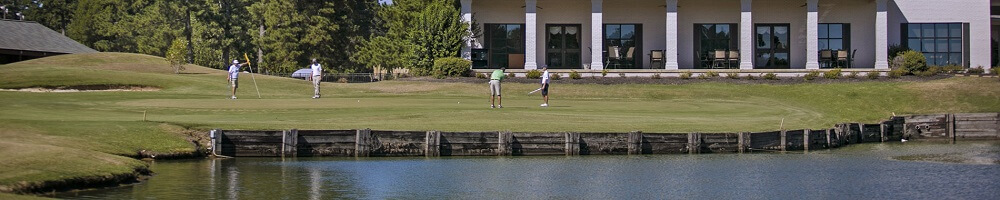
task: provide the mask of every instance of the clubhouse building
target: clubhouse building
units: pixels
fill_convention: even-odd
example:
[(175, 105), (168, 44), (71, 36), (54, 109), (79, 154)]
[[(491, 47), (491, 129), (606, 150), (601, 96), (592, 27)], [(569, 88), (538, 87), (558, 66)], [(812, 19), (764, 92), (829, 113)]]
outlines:
[(889, 68), (888, 51), (894, 45), (923, 52), (930, 66), (956, 65), (987, 68), (996, 65), (995, 42), (1000, 35), (1000, 16), (991, 6), (1000, 6), (1000, 0), (461, 0), (461, 17), (480, 27), (480, 31), (463, 49), (463, 57), (473, 60), (473, 69), (539, 69), (544, 66), (554, 69), (600, 70), (604, 69), (667, 70), (715, 69), (737, 69), (741, 70), (772, 69), (795, 71), (831, 68), (852, 68), (885, 70)]

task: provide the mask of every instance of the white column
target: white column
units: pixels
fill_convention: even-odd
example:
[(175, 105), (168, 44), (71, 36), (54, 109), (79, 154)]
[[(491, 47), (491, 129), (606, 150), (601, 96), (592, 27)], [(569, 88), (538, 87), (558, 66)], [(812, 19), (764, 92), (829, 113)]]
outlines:
[(526, 44), (525, 53), (525, 69), (528, 70), (538, 69), (537, 58), (537, 29), (536, 20), (537, 22), (536, 14), (537, 6), (536, 0), (525, 0), (526, 19), (525, 24), (525, 46)]
[(888, 24), (887, 15), (888, 5), (887, 0), (876, 0), (877, 4), (877, 9), (875, 26), (875, 69), (889, 69), (888, 56)]
[(603, 70), (604, 65), (603, 60), (603, 50), (604, 46), (603, 41), (603, 0), (592, 0), (591, 25), (591, 64), (591, 69), (596, 70)]
[(471, 53), (472, 45), (475, 39), (471, 31), (473, 26), (472, 21), (472, 0), (461, 0), (461, 15), (463, 22), (469, 25), (469, 31), (467, 34), (466, 42), (461, 51), (461, 57), (467, 60), (471, 60)]
[(753, 42), (753, 28), (752, 13), (751, 8), (752, 0), (741, 0), (741, 10), (740, 33), (740, 69), (753, 69), (753, 57), (754, 59), (753, 50), (754, 47)]
[(678, 16), (677, 14), (678, 10), (677, 8), (678, 0), (666, 0), (666, 49), (664, 53), (665, 63), (665, 69), (670, 70), (674, 70), (679, 69), (678, 58)]
[(818, 54), (819, 51), (818, 46), (818, 0), (807, 0), (807, 50), (806, 52), (807, 56), (806, 69), (819, 69)]

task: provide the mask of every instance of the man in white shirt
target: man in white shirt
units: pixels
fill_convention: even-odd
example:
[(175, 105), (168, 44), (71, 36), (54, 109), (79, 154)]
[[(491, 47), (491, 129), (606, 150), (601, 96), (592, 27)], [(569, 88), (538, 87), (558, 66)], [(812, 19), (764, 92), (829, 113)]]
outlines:
[(236, 94), (236, 93), (238, 86), (238, 74), (240, 70), (241, 66), (241, 62), (240, 64), (238, 60), (233, 60), (232, 65), (229, 66), (227, 78), (230, 84), (232, 89), (231, 92), (231, 99), (237, 99)]
[(317, 59), (313, 58), (310, 67), (312, 71), (310, 78), (313, 83), (314, 89), (314, 94), (313, 99), (317, 99), (320, 98), (320, 86), (322, 78), (322, 66), (318, 63)]
[(547, 72), (547, 67), (543, 67), (543, 73), (541, 77), (541, 93), (543, 97), (545, 103), (541, 104), (541, 107), (548, 107), (548, 98), (549, 100), (548, 94), (550, 79), (549, 80), (550, 75), (548, 71)]

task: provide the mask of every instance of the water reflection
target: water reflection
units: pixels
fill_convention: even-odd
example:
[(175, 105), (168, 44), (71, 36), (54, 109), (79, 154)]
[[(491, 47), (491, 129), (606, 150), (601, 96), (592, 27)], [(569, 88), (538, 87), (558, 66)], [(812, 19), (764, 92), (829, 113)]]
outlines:
[[(296, 159), (252, 158), (158, 162), (152, 165), (157, 174), (146, 182), (126, 187), (59, 194), (61, 198), (82, 199), (138, 199), (152, 198), (175, 199), (337, 199), (341, 198), (388, 199), (409, 198), (452, 199), (490, 198), (513, 199), (554, 198), (558, 199), (681, 198), (763, 199), (788, 198), (827, 199), (918, 198), (999, 199), (1000, 165), (902, 161), (893, 159), (898, 156), (968, 152), (981, 158), (1000, 158), (1000, 141), (958, 144), (917, 143), (873, 144), (850, 146), (842, 149), (780, 154), (734, 154), (611, 156), (480, 158), (372, 158), (368, 159), (340, 158), (300, 158)], [(961, 185), (961, 187), (940, 187), (944, 185)]]

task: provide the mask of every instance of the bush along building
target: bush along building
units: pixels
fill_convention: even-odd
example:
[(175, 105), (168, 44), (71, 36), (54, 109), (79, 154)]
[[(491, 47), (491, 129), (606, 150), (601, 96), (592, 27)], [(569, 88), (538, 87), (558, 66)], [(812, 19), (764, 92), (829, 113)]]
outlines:
[(465, 21), (481, 28), (481, 33), (472, 34), (462, 53), (464, 57), (473, 61), (473, 69), (493, 69), (500, 68), (533, 70), (546, 66), (551, 69), (596, 70), (634, 69), (638, 72), (645, 70), (669, 70), (729, 69), (748, 71), (797, 71), (840, 68), (886, 71), (890, 68), (890, 47), (906, 48), (923, 53), (929, 65), (939, 66), (952, 65), (991, 68), (996, 49), (990, 47), (1000, 32), (1000, 17), (991, 6), (1000, 5), (999, 0), (701, 0), (461, 0), (461, 13)]

